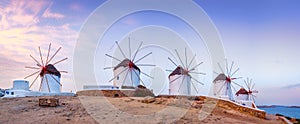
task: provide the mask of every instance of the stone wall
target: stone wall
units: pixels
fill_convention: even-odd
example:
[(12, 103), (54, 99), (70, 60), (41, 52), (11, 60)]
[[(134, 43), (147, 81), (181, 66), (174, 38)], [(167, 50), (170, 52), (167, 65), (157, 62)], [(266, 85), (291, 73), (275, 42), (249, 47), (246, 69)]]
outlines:
[(219, 100), (217, 104), (217, 106), (225, 109), (231, 110), (235, 110), (240, 112), (241, 113), (247, 114), (253, 116), (264, 119), (266, 118), (266, 112), (264, 111), (251, 108), (243, 106), (233, 102), (225, 100)]
[(139, 97), (154, 96), (154, 94), (150, 91), (151, 90), (138, 88), (134, 90), (90, 90), (78, 91), (76, 94), (79, 96), (97, 96), (114, 97)]
[(193, 102), (196, 104), (204, 104), (202, 103), (216, 104), (217, 107), (220, 107), (229, 110), (233, 110), (256, 117), (264, 119), (266, 118), (266, 112), (261, 110), (254, 109), (240, 105), (231, 101), (230, 101), (219, 99), (203, 96), (185, 96), (167, 95), (162, 95), (157, 97), (166, 98), (176, 98), (178, 99), (184, 97), (190, 100), (200, 101), (202, 102)]
[(83, 91), (78, 91), (76, 94), (79, 96), (98, 96), (113, 97), (125, 97), (132, 96), (134, 94), (134, 90), (122, 90), (124, 91), (116, 90), (85, 90)]

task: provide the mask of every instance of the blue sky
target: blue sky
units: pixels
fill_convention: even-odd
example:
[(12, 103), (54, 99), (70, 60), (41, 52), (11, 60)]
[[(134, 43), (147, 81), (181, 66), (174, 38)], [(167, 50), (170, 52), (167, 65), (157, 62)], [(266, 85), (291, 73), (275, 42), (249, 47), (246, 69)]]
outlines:
[[(300, 101), (300, 86), (300, 69), (299, 59), (300, 53), (300, 34), (300, 13), (300, 2), (296, 0), (290, 0), (286, 1), (282, 0), (266, 0), (262, 1), (258, 0), (248, 0), (244, 1), (232, 0), (221, 1), (215, 0), (194, 0), (198, 5), (203, 8), (215, 25), (219, 32), (222, 39), (227, 58), (236, 62), (241, 69), (240, 76), (249, 77), (253, 79), (259, 92), (257, 104), (276, 104), (299, 105)], [(30, 59), (29, 54), (38, 56), (37, 50), (38, 46), (42, 46), (42, 51), (46, 51), (49, 42), (53, 43), (53, 51), (63, 45), (62, 53), (57, 56), (57, 60), (64, 57), (69, 57), (67, 62), (61, 63), (58, 67), (70, 72), (67, 74), (63, 75), (63, 91), (75, 91), (75, 85), (73, 84), (72, 65), (72, 60), (73, 52), (78, 34), (82, 25), (92, 12), (104, 2), (100, 0), (83, 1), (79, 0), (74, 0), (54, 1), (50, 0), (44, 1), (1, 1), (0, 4), (0, 71), (0, 87), (9, 89), (12, 85), (12, 79), (22, 78), (29, 74), (28, 70), (24, 69), (24, 65), (34, 65), (33, 61)], [(164, 16), (163, 14), (148, 14), (147, 13), (133, 15), (123, 19), (123, 24), (139, 26), (153, 23), (151, 16), (155, 17)], [(170, 25), (170, 27), (178, 25), (177, 21), (169, 22), (159, 22), (159, 19), (156, 25)], [(180, 25), (173, 29), (179, 34), (184, 34), (185, 32), (179, 30)], [(123, 5), (127, 7), (132, 5)], [(109, 45), (114, 43), (108, 43)]]

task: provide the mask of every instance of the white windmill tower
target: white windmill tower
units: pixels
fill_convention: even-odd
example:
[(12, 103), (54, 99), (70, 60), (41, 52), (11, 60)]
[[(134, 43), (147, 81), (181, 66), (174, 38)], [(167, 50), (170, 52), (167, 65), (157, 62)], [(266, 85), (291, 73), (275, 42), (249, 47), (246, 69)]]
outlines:
[(234, 62), (232, 61), (230, 68), (228, 65), (227, 59), (226, 62), (225, 72), (224, 72), (222, 67), (221, 66), (219, 62), (218, 64), (219, 68), (221, 72), (222, 73), (213, 72), (218, 75), (214, 80), (213, 83), (213, 95), (217, 97), (225, 99), (234, 100), (234, 96), (232, 90), (235, 90), (236, 92), (235, 86), (234, 88), (233, 84), (238, 86), (241, 87), (243, 87), (234, 81), (243, 77), (234, 77), (234, 76), (239, 70), (239, 68), (237, 68), (234, 72), (233, 70)]
[(120, 62), (120, 63), (115, 66), (111, 67), (107, 67), (103, 69), (113, 69), (114, 75), (114, 77), (108, 82), (112, 82), (113, 80), (113, 85), (122, 89), (131, 89), (136, 87), (140, 85), (140, 81), (145, 87), (145, 83), (141, 80), (140, 75), (141, 74), (151, 78), (154, 78), (149, 75), (141, 71), (139, 67), (137, 66), (154, 66), (156, 65), (148, 64), (136, 64), (148, 56), (152, 54), (152, 52), (151, 52), (136, 60), (137, 55), (143, 43), (142, 41), (133, 55), (132, 57), (131, 52), (132, 52), (131, 48), (130, 37), (129, 40), (129, 55), (130, 56), (126, 57), (123, 51), (117, 41), (115, 42), (122, 55), (124, 58), (123, 59), (119, 59), (110, 55), (106, 54), (105, 55), (111, 58)]
[(51, 42), (49, 45), (47, 56), (45, 62), (43, 59), (42, 53), (40, 47), (37, 48), (39, 48), (40, 60), (41, 60), (40, 62), (31, 55), (29, 56), (36, 62), (36, 66), (38, 67), (30, 66), (25, 66), (25, 68), (37, 70), (37, 71), (25, 77), (25, 79), (26, 79), (34, 75), (36, 75), (36, 76), (33, 81), (29, 87), (31, 88), (36, 81), (39, 76), (41, 78), (41, 82), (39, 87), (39, 91), (49, 93), (60, 93), (61, 91), (61, 86), (62, 86), (60, 82), (61, 74), (60, 72), (68, 73), (65, 71), (59, 71), (53, 66), (63, 61), (67, 60), (67, 58), (65, 58), (51, 64), (50, 63), (57, 54), (61, 49), (63, 47), (61, 47), (49, 58), (51, 47)]
[(195, 69), (203, 63), (204, 62), (201, 62), (198, 64), (194, 66), (191, 66), (193, 61), (194, 61), (196, 56), (195, 54), (188, 64), (187, 52), (186, 54), (186, 47), (185, 49), (185, 62), (184, 64), (178, 53), (176, 49), (175, 50), (177, 56), (181, 63), (181, 65), (176, 64), (172, 59), (168, 57), (168, 58), (176, 67), (176, 69), (174, 70), (166, 70), (171, 72), (171, 74), (169, 76), (169, 94), (172, 95), (191, 95), (191, 85), (193, 86), (194, 90), (198, 93), (197, 87), (195, 86), (194, 81), (199, 84), (203, 85), (205, 84), (199, 81), (194, 77), (191, 75), (195, 74), (199, 74), (204, 75), (206, 74), (201, 72), (196, 72), (197, 70)]
[(247, 78), (247, 80), (244, 80), (245, 86), (246, 84), (247, 89), (243, 88), (240, 89), (236, 94), (237, 97), (240, 97), (237, 99), (242, 100), (251, 101), (255, 102), (255, 97), (257, 96), (253, 94), (256, 93), (258, 93), (258, 91), (254, 89), (255, 83), (252, 83), (252, 79)]

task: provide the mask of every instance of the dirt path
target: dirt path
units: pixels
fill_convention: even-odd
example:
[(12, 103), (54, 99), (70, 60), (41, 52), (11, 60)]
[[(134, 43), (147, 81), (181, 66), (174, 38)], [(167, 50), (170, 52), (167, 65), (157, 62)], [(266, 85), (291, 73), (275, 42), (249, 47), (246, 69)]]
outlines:
[(239, 113), (235, 111), (227, 110), (220, 108), (214, 108), (212, 112), (203, 120), (199, 119), (199, 113), (202, 106), (194, 107), (189, 106), (193, 103), (190, 101), (174, 101), (174, 99), (165, 99), (161, 101), (156, 100), (155, 102), (149, 104), (140, 102), (138, 99), (122, 98), (91, 97), (84, 96), (78, 97), (57, 97), (60, 101), (60, 106), (56, 107), (42, 107), (38, 106), (38, 97), (17, 98), (5, 99), (0, 99), (0, 123), (2, 124), (19, 123), (17, 124), (40, 123), (54, 124), (61, 123), (80, 124), (84, 123), (88, 124), (92, 124), (100, 122), (103, 123), (142, 123), (146, 124), (151, 123), (220, 123), (254, 123), (275, 124), (280, 123), (275, 116), (270, 115), (268, 116), (269, 120), (266, 120)]

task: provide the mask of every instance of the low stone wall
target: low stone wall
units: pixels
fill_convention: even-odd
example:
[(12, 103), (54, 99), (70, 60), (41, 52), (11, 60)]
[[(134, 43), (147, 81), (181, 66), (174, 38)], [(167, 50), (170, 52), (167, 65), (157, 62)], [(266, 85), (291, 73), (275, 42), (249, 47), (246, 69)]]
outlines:
[(231, 110), (235, 110), (240, 112), (241, 113), (247, 114), (253, 116), (264, 119), (266, 118), (266, 112), (264, 111), (250, 108), (234, 103), (230, 101), (223, 100), (219, 100), (217, 104), (217, 106), (225, 109)]
[(141, 97), (150, 96), (154, 96), (154, 95), (151, 91), (147, 89), (142, 89), (138, 88), (134, 90), (92, 90), (78, 91), (76, 94), (79, 96), (97, 96), (114, 97)]
[[(266, 118), (266, 112), (264, 111), (259, 110), (246, 107), (238, 104), (231, 101), (230, 101), (219, 99), (209, 97), (201, 96), (185, 96), (167, 95), (162, 95), (157, 97), (166, 98), (171, 98), (175, 99), (184, 98), (182, 97), (189, 99), (189, 100), (202, 101), (200, 102), (193, 102), (196, 104), (200, 104), (207, 103), (216, 104), (217, 107), (220, 107), (228, 110), (232, 110), (239, 111), (241, 113), (242, 113), (256, 117), (264, 119)], [(215, 103), (210, 103), (213, 102)]]
[(84, 91), (78, 91), (76, 94), (79, 96), (98, 96), (113, 97), (129, 97), (133, 95), (134, 94), (134, 90), (122, 90), (124, 91), (116, 90), (86, 90)]

